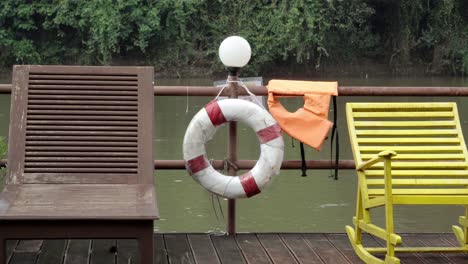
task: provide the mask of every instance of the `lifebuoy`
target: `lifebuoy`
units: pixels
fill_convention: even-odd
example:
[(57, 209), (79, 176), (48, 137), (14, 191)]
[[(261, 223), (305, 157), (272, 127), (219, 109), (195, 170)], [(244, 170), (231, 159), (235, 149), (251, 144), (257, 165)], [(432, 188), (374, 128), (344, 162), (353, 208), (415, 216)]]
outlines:
[[(238, 99), (226, 99), (218, 101), (214, 100), (209, 103), (194, 116), (189, 125), (184, 136), (183, 149), (184, 160), (186, 168), (191, 176), (205, 188), (211, 192), (224, 197), (232, 199), (250, 197), (260, 193), (263, 188), (270, 182), (273, 176), (279, 174), (284, 152), (284, 144), (280, 127), (271, 115), (264, 109), (254, 103)], [(206, 142), (212, 139), (218, 127), (223, 124), (230, 121), (239, 121), (245, 123), (255, 131), (261, 144), (261, 154), (256, 164), (249, 172), (237, 177), (223, 175), (214, 169), (209, 162), (207, 156), (205, 146)]]

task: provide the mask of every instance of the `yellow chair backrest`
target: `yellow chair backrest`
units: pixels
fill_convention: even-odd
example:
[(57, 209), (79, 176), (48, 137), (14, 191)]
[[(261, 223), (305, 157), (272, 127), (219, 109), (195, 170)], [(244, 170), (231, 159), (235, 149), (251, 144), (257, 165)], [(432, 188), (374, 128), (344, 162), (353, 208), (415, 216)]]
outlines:
[[(391, 166), (393, 194), (424, 195), (468, 195), (468, 172), (467, 149), (464, 141), (457, 110), (456, 103), (347, 103), (347, 118), (350, 137), (356, 165), (361, 164), (382, 151), (387, 150), (395, 151), (397, 155), (392, 160)], [(369, 196), (379, 196), (384, 194), (383, 164), (377, 164), (365, 170), (366, 181)]]

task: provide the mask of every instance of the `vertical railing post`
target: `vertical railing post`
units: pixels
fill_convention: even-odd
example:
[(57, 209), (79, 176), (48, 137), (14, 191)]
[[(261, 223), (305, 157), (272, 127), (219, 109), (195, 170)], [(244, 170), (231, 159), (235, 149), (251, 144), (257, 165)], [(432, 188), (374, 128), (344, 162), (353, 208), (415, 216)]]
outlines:
[[(228, 147), (227, 159), (233, 163), (237, 162), (237, 122), (229, 122), (228, 133)], [(228, 214), (227, 231), (228, 235), (234, 235), (236, 232), (236, 199), (228, 199)], [(228, 75), (229, 94), (229, 98), (238, 98), (238, 87), (236, 81), (238, 81), (238, 75)], [(237, 173), (236, 169), (228, 165), (227, 174), (235, 177)]]

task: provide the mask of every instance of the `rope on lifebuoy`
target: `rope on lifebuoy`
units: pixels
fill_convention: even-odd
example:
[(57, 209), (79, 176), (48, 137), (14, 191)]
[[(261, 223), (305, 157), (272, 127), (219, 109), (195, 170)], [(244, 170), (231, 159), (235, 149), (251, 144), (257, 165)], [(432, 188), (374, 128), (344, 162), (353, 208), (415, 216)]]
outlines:
[[(214, 100), (209, 103), (194, 116), (188, 127), (184, 137), (183, 150), (186, 167), (190, 175), (205, 188), (211, 192), (224, 197), (234, 199), (254, 196), (262, 191), (275, 175), (279, 174), (284, 152), (284, 144), (280, 127), (269, 113), (261, 107), (251, 102), (238, 99), (227, 99), (218, 101)], [(255, 131), (260, 142), (261, 153), (259, 159), (252, 170), (238, 177), (227, 176), (220, 173), (213, 168), (209, 162), (207, 157), (205, 145), (208, 141), (212, 139), (218, 127), (223, 124), (230, 121), (237, 121), (245, 123)]]

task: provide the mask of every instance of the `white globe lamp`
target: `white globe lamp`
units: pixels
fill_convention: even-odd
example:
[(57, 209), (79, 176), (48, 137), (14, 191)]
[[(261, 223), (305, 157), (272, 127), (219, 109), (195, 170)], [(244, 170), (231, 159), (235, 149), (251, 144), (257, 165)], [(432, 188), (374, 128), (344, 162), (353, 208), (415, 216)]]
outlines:
[(248, 42), (243, 38), (239, 36), (230, 36), (223, 40), (219, 47), (219, 56), (222, 62), (230, 72), (230, 75), (237, 75), (238, 70), (243, 67), (249, 62), (251, 55), (251, 48)]

